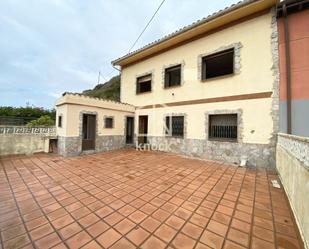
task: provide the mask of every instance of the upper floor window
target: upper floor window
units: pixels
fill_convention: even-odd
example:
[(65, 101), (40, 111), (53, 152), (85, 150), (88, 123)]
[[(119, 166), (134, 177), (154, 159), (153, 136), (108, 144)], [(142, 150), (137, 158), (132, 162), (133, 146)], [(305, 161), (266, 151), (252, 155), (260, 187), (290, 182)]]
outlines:
[(209, 115), (209, 139), (215, 140), (232, 141), (237, 141), (237, 114), (219, 114), (217, 115)]
[(164, 87), (167, 88), (169, 87), (181, 85), (181, 65), (177, 65), (177, 66), (170, 67), (165, 69), (165, 76)]
[(58, 127), (61, 128), (62, 126), (62, 117), (60, 114), (58, 117)]
[(137, 94), (142, 93), (149, 92), (151, 91), (152, 75), (150, 74), (143, 76), (137, 78), (136, 88), (136, 92)]
[(209, 55), (206, 56), (202, 58), (202, 80), (204, 80), (216, 77), (221, 76), (232, 74), (234, 73), (234, 48), (232, 48)]
[(184, 135), (184, 116), (166, 116), (165, 120), (166, 130), (166, 135), (168, 135), (174, 137), (183, 137)]
[(114, 124), (114, 120), (113, 117), (105, 117), (104, 122), (104, 127), (107, 128), (113, 128)]

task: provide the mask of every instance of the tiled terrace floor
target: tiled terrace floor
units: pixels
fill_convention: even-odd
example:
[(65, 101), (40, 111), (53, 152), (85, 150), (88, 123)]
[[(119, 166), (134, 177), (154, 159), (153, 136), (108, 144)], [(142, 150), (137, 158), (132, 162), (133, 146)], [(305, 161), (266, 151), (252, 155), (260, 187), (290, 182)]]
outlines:
[(283, 190), (273, 188), (270, 183), (270, 179), (277, 179), (276, 174), (263, 171), (258, 171), (197, 160), (188, 159), (173, 155), (153, 152), (138, 152), (134, 150), (122, 150), (106, 153), (65, 159), (57, 156), (39, 155), (24, 157), (0, 158), (0, 208), (1, 248), (94, 248), (147, 248), (151, 249), (162, 248), (224, 248), (228, 249), (253, 248), (269, 249), (276, 248), (301, 248), (289, 206)]

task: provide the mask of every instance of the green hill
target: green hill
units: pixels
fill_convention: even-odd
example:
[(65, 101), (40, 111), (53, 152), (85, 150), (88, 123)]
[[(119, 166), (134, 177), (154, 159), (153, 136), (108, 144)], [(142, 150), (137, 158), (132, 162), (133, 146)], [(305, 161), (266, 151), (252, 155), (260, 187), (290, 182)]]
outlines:
[(102, 98), (116, 101), (120, 101), (120, 75), (112, 77), (109, 81), (108, 81), (102, 84), (99, 84), (95, 86), (92, 90), (86, 90), (81, 93), (88, 96)]

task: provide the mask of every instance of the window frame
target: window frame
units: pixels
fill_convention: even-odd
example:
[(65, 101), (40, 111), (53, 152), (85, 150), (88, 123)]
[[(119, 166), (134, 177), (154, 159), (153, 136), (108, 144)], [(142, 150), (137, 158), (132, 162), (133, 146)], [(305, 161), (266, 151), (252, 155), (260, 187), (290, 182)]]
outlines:
[[(165, 135), (166, 137), (179, 138), (184, 138), (185, 136), (185, 115), (181, 114), (176, 114), (174, 115), (166, 115), (164, 119), (165, 131)], [(173, 131), (173, 118), (182, 118), (182, 123), (183, 121), (182, 128), (182, 135), (175, 135)]]
[[(229, 77), (235, 75), (235, 47), (230, 47), (216, 52), (205, 55), (201, 57), (201, 76), (200, 74), (201, 80), (203, 82), (211, 80), (225, 77)], [(207, 58), (209, 59), (217, 57), (222, 55), (225, 54), (231, 53), (232, 51), (232, 71), (233, 72), (220, 75), (209, 77), (207, 77), (207, 71), (206, 62)]]
[[(178, 87), (182, 85), (182, 64), (178, 64), (164, 68), (164, 89), (170, 89), (168, 88)], [(179, 70), (179, 82), (180, 83), (171, 85), (170, 81), (171, 81), (170, 77), (168, 78), (167, 78), (170, 74), (170, 73), (175, 70)], [(167, 82), (168, 81), (170, 82)]]
[[(113, 129), (114, 127), (114, 117), (112, 116), (105, 116), (104, 119), (104, 128), (107, 129)], [(107, 119), (111, 119), (112, 120), (111, 127), (109, 127), (106, 125), (106, 121)]]
[[(149, 74), (146, 74), (136, 77), (136, 95), (144, 94), (152, 92), (152, 79), (153, 81), (152, 73), (147, 73)], [(147, 82), (151, 81), (150, 82), (150, 89), (149, 91), (145, 91), (141, 92), (140, 89), (139, 85), (143, 83), (143, 81), (141, 82), (138, 81), (142, 79), (143, 78), (147, 78), (145, 77), (150, 77), (150, 80), (146, 81), (144, 81), (144, 83)]]
[[(240, 134), (239, 133), (239, 125), (240, 127), (239, 120), (239, 114), (237, 113), (217, 113), (213, 114), (208, 114), (208, 128), (207, 126), (208, 134), (208, 139), (209, 141), (226, 142), (234, 142), (234, 143), (239, 141)], [(236, 118), (236, 138), (224, 137), (219, 137), (213, 136), (211, 131), (212, 123), (211, 117), (213, 116), (235, 116)]]

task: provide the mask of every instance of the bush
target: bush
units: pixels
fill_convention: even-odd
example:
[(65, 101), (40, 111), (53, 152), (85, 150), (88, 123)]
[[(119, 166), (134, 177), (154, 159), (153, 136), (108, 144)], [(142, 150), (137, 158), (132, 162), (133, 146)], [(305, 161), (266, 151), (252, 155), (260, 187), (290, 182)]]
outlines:
[(49, 116), (48, 115), (44, 115), (39, 118), (35, 120), (31, 121), (27, 124), (27, 127), (48, 127), (53, 126), (55, 125), (55, 121)]

